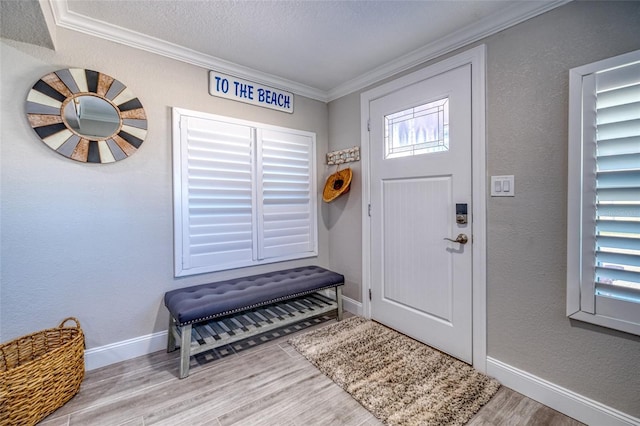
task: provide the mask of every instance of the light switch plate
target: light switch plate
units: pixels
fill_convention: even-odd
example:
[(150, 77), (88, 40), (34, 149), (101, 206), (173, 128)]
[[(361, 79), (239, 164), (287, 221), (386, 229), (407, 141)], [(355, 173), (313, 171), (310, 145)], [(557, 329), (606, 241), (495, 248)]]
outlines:
[(499, 176), (491, 176), (491, 197), (511, 197), (515, 196), (514, 179), (514, 175), (503, 175)]

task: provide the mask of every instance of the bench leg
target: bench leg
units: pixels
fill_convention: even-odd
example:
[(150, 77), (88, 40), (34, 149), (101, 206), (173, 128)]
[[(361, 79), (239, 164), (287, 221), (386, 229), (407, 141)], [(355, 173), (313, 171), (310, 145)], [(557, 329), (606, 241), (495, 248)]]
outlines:
[(337, 320), (340, 321), (343, 319), (343, 305), (342, 294), (342, 290), (340, 286), (335, 286), (336, 292), (337, 313)]
[(187, 377), (189, 374), (190, 350), (191, 346), (191, 335), (192, 325), (188, 324), (181, 327), (180, 360), (179, 378), (181, 379)]
[(169, 319), (168, 335), (167, 348), (167, 352), (171, 352), (175, 350), (176, 348), (176, 342), (174, 333), (175, 323), (175, 322), (172, 316), (170, 314)]

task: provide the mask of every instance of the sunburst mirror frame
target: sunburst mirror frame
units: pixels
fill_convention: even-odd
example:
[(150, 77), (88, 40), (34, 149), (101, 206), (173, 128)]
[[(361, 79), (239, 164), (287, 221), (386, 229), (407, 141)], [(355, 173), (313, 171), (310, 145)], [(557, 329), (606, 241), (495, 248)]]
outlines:
[[(33, 86), (28, 95), (26, 105), (27, 117), (33, 129), (47, 146), (63, 156), (80, 162), (91, 163), (110, 163), (122, 160), (135, 153), (144, 141), (147, 131), (147, 120), (143, 106), (135, 95), (121, 82), (103, 73), (91, 70), (78, 68), (70, 68), (56, 71), (44, 76)], [(106, 136), (89, 136), (80, 133), (69, 124), (64, 114), (65, 108), (70, 102), (76, 101), (83, 96), (95, 96), (110, 104), (115, 110), (119, 118), (116, 131)]]

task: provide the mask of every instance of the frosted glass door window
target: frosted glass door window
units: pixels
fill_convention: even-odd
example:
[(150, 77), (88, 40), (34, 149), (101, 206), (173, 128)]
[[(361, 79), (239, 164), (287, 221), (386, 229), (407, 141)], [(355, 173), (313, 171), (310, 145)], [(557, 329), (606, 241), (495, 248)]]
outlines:
[(449, 150), (449, 99), (445, 98), (436, 101), (411, 108), (385, 116), (385, 159), (439, 152)]

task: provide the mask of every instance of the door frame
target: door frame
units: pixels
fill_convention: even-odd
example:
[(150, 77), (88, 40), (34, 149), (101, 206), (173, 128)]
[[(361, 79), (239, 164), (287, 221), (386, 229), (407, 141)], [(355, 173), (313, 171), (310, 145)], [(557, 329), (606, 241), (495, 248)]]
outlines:
[(369, 214), (369, 204), (371, 199), (370, 184), (370, 170), (369, 157), (370, 153), (369, 120), (369, 105), (372, 100), (382, 97), (404, 87), (467, 64), (471, 64), (471, 99), (472, 127), (471, 131), (472, 143), (472, 216), (473, 220), (472, 249), (472, 356), (474, 368), (485, 373), (487, 353), (486, 346), (486, 149), (485, 102), (486, 46), (483, 44), (376, 87), (362, 93), (360, 97), (361, 127), (362, 211), (362, 313), (364, 317), (371, 318), (371, 307), (369, 296), (371, 285), (370, 275), (371, 267), (371, 222)]

